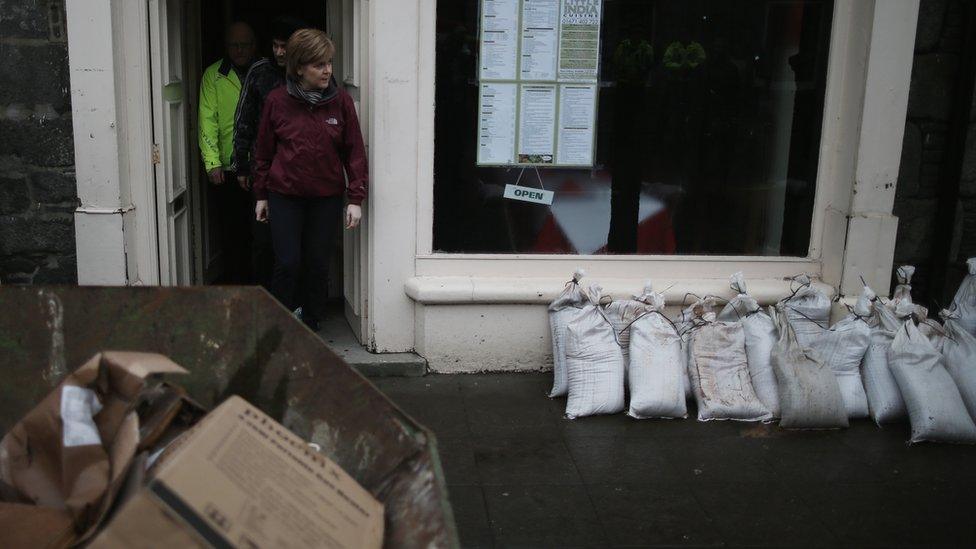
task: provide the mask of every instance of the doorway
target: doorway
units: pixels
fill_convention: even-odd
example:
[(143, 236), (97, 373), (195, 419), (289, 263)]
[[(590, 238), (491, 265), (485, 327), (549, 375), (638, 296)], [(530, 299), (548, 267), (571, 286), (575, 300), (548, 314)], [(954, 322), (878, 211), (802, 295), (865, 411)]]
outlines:
[[(297, 18), (312, 27), (327, 29), (327, 0), (286, 0), (282, 2), (268, 2), (264, 0), (223, 0), (215, 2), (202, 2), (199, 7), (199, 51), (196, 55), (201, 72), (213, 63), (226, 57), (224, 31), (233, 22), (245, 22), (254, 30), (256, 41), (255, 60), (271, 56), (271, 22), (278, 16), (287, 15)], [(238, 249), (228, 250), (224, 244), (228, 238), (223, 234), (230, 229), (233, 233), (244, 228), (240, 216), (227, 211), (228, 197), (238, 198), (237, 188), (212, 185), (208, 180), (197, 151), (197, 178), (201, 183), (197, 188), (199, 240), (197, 251), (199, 282), (213, 285), (255, 282), (253, 272), (243, 276), (236, 271), (241, 269), (240, 255), (249, 255), (251, 242), (243, 242)], [(342, 294), (341, 278), (330, 275), (341, 273), (341, 243), (330, 263), (329, 299), (340, 299)], [(195, 109), (191, 114), (191, 118), (198, 115)], [(194, 129), (200, 127), (193, 122)], [(233, 185), (233, 181), (224, 185)]]
[[(201, 159), (197, 139), (199, 128), (199, 86), (204, 69), (225, 56), (224, 31), (231, 22), (244, 21), (254, 29), (256, 37), (256, 58), (271, 56), (270, 23), (278, 15), (290, 15), (329, 33), (339, 49), (334, 68), (335, 77), (355, 99), (364, 126), (358, 78), (352, 78), (354, 64), (348, 61), (360, 59), (352, 51), (361, 35), (358, 31), (360, 9), (356, 0), (231, 0), (211, 1), (189, 0), (150, 0), (157, 10), (150, 15), (150, 25), (155, 30), (152, 40), (155, 120), (164, 120), (162, 113), (174, 112), (179, 124), (154, 124), (155, 142), (174, 142), (174, 147), (164, 147), (163, 161), (158, 163), (156, 182), (160, 269), (168, 262), (182, 267), (177, 275), (161, 272), (161, 284), (220, 284), (228, 281), (219, 235), (221, 215)], [(365, 293), (362, 282), (366, 232), (364, 214), (363, 225), (354, 231), (338, 231), (336, 251), (330, 263), (328, 295), (333, 300), (336, 317), (345, 316), (357, 338), (361, 341), (365, 322)], [(181, 182), (186, 196), (175, 203), (168, 183), (165, 188), (159, 184), (170, 180)], [(344, 52), (343, 37), (347, 38), (350, 50)], [(174, 221), (175, 206), (179, 206), (180, 217)], [(177, 103), (180, 111), (172, 110)]]

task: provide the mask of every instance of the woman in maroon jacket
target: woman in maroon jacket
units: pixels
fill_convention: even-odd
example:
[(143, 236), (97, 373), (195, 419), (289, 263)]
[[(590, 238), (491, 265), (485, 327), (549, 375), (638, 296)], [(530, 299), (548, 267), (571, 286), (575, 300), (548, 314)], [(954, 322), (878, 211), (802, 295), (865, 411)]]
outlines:
[(303, 306), (303, 321), (315, 331), (324, 312), (329, 260), (335, 248), (336, 232), (345, 194), (348, 204), (345, 210), (345, 229), (357, 228), (361, 218), (361, 204), (367, 194), (367, 161), (361, 132), (352, 97), (337, 85), (332, 73), (333, 44), (323, 31), (303, 29), (294, 33), (287, 43), (287, 83), (269, 94), (264, 104), (254, 155), (254, 190), (257, 200), (255, 211), (258, 221), (270, 222), (275, 259), (271, 293), (292, 311), (296, 306), (296, 289), (299, 276), (303, 276), (306, 300)]

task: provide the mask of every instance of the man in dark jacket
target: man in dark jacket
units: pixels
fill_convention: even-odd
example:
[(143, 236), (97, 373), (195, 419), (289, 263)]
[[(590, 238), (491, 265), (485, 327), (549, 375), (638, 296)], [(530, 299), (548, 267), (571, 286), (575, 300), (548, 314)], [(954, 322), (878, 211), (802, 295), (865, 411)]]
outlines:
[[(289, 38), (297, 29), (309, 27), (302, 21), (292, 16), (281, 16), (272, 21), (271, 27), (272, 41), (272, 58), (261, 58), (252, 65), (243, 85), (234, 123), (233, 166), (236, 171), (238, 183), (242, 189), (250, 189), (251, 183), (253, 151), (265, 99), (271, 91), (285, 84), (286, 45)], [(255, 281), (270, 291), (274, 259), (269, 228), (267, 224), (253, 222), (252, 265)]]

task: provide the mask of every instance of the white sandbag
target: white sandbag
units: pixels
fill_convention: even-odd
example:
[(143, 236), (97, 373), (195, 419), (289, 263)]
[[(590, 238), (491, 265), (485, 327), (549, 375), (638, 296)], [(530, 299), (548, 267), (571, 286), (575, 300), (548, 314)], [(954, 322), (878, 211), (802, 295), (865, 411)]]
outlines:
[[(682, 353), (683, 359), (686, 367), (687, 357), (689, 353), (690, 337), (692, 330), (697, 326), (704, 324), (704, 316), (710, 313), (714, 314), (714, 308), (716, 300), (714, 296), (707, 296), (704, 298), (699, 298), (697, 301), (683, 309), (678, 318), (675, 320), (675, 324), (681, 337)], [(683, 386), (686, 400), (693, 397), (690, 374), (685, 366), (685, 374), (682, 379)]]
[(578, 269), (574, 274), (572, 280), (566, 284), (565, 288), (549, 306), (548, 311), (553, 352), (553, 386), (548, 396), (553, 397), (565, 396), (568, 390), (566, 369), (565, 348), (566, 325), (583, 309), (587, 302), (585, 291), (579, 284), (585, 273)]
[(823, 292), (813, 287), (811, 279), (806, 275), (802, 275), (794, 279), (794, 283), (799, 284), (799, 288), (788, 298), (784, 302), (787, 317), (795, 332), (796, 338), (800, 345), (809, 346), (813, 338), (829, 328), (831, 301)]
[(650, 281), (646, 281), (642, 293), (626, 300), (615, 300), (606, 305), (605, 310), (614, 328), (624, 358), (625, 372), (628, 368), (629, 362), (629, 343), (631, 335), (631, 324), (640, 316), (652, 310), (649, 300), (653, 300), (653, 287)]
[(917, 317), (919, 322), (918, 327), (921, 334), (927, 338), (937, 352), (942, 353), (946, 342), (946, 332), (942, 325), (932, 319), (924, 317)]
[(568, 390), (566, 417), (570, 419), (589, 415), (618, 413), (624, 410), (624, 372), (623, 357), (611, 323), (600, 304), (600, 286), (592, 285), (587, 293), (589, 304), (567, 325), (565, 346)]
[(728, 322), (741, 321), (745, 337), (745, 345), (748, 367), (754, 389), (759, 399), (766, 407), (774, 418), (779, 417), (780, 411), (777, 382), (771, 364), (771, 352), (777, 338), (775, 326), (770, 316), (762, 310), (757, 301), (748, 295), (743, 275), (740, 271), (731, 277), (731, 287), (738, 295), (729, 302), (718, 316), (718, 320)]
[(895, 334), (902, 323), (895, 315), (895, 311), (876, 300), (873, 304), (873, 320), (871, 330), (871, 342), (866, 351), (862, 362), (861, 369), (870, 415), (877, 424), (897, 422), (907, 418), (907, 409), (901, 393), (888, 365), (888, 353)]
[(848, 417), (836, 376), (820, 359), (818, 355), (798, 342), (793, 326), (789, 320), (785, 304), (780, 304), (773, 314), (778, 331), (778, 338), (772, 353), (772, 363), (778, 383), (781, 414), (780, 427), (788, 429), (827, 429), (848, 427)]
[(871, 341), (871, 331), (866, 320), (871, 313), (871, 302), (877, 296), (866, 286), (859, 298), (852, 314), (839, 321), (829, 330), (823, 332), (812, 340), (810, 347), (832, 371), (837, 379), (849, 418), (863, 418), (869, 415), (868, 402), (860, 372), (860, 366)]
[(694, 395), (698, 406), (698, 419), (702, 421), (727, 419), (746, 421), (760, 421), (772, 418), (771, 414), (758, 398), (752, 385), (746, 358), (744, 330), (740, 322), (716, 322), (714, 313), (707, 313), (703, 319), (705, 323), (694, 328), (689, 335), (687, 350), (688, 370)]
[(900, 303), (905, 302), (912, 303), (913, 300), (911, 294), (911, 281), (916, 269), (910, 265), (905, 265), (897, 268), (895, 272), (896, 279), (898, 283), (893, 291), (890, 306), (896, 308)]
[(889, 352), (889, 365), (906, 403), (912, 429), (911, 442), (928, 441), (962, 443), (976, 443), (976, 425), (967, 410), (955, 382), (943, 364), (943, 358), (920, 332), (910, 318), (898, 329)]
[(958, 315), (958, 324), (971, 335), (976, 337), (976, 256), (967, 260), (968, 274), (964, 279), (956, 293), (951, 308), (952, 312)]
[(943, 354), (946, 368), (955, 382), (970, 415), (976, 422), (976, 338), (967, 332), (958, 322), (958, 313), (954, 311), (943, 311), (944, 325), (946, 336)]
[(628, 415), (635, 418), (683, 418), (687, 416), (685, 389), (687, 375), (680, 337), (674, 324), (663, 315), (664, 303), (663, 294), (653, 294), (644, 301), (651, 309), (633, 323), (630, 329), (630, 364), (627, 374), (630, 396)]

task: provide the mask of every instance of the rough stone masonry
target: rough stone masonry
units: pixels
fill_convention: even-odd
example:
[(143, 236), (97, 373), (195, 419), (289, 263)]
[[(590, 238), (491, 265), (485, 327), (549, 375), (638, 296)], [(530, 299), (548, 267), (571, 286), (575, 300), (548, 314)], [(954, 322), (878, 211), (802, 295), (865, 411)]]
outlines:
[[(960, 64), (965, 35), (963, 7), (966, 0), (922, 0), (920, 7), (905, 133), (894, 208), (899, 224), (894, 265), (913, 264), (918, 267), (913, 282), (917, 295), (942, 294), (941, 305), (948, 302), (965, 273), (965, 260), (976, 255), (976, 94), (972, 99), (973, 103), (959, 181), (942, 182), (940, 173), (946, 169), (947, 138), (956, 82), (961, 76)], [(942, 220), (938, 219), (938, 201), (944, 185), (959, 185), (959, 198), (949, 262), (949, 274), (944, 288), (928, 289), (928, 265), (936, 236), (936, 227)]]
[(33, 284), (77, 283), (77, 276), (73, 212), (78, 205), (74, 165), (65, 9), (63, 0), (0, 0), (0, 284)]

